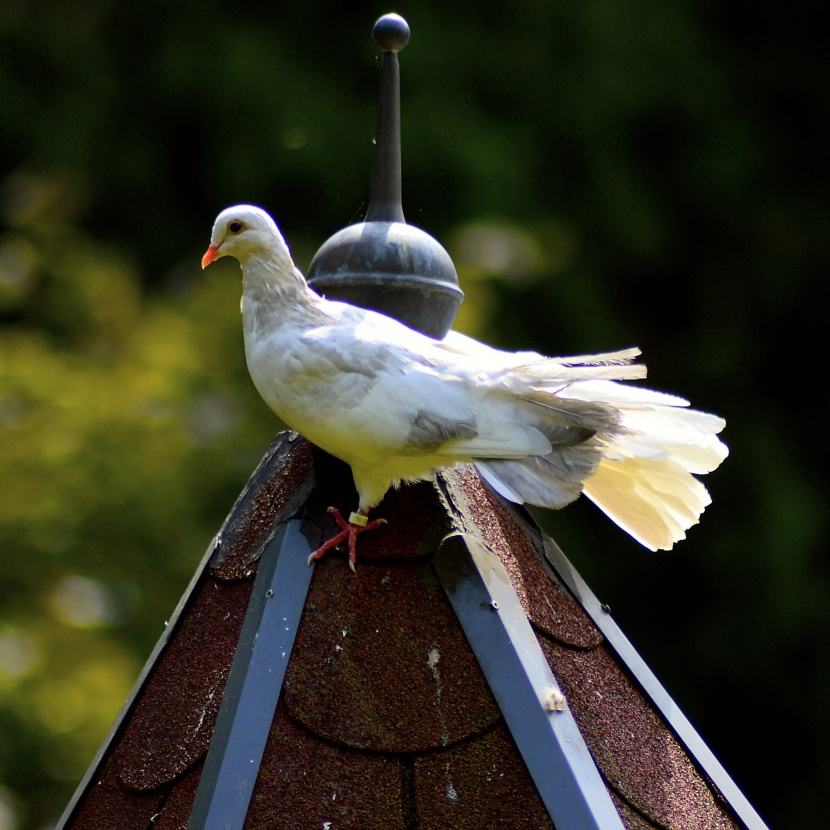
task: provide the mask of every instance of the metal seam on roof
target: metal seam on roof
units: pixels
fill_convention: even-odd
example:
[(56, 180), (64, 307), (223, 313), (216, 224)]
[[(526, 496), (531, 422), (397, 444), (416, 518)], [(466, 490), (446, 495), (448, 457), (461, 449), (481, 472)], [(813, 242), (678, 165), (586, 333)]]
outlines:
[(314, 568), (306, 564), (307, 554), (317, 546), (310, 543), (307, 534), (315, 527), (297, 518), (285, 523), (263, 553), (248, 607), (188, 826), (189, 830), (241, 830), (245, 821), (297, 631), (305, 604)]
[(739, 819), (750, 830), (769, 830), (766, 825), (723, 767), (618, 626), (557, 545), (547, 535), (541, 534), (546, 557), (559, 578), (564, 582), (600, 630), (607, 642), (665, 720), (693, 761), (710, 779)]
[(433, 565), (485, 676), (548, 813), (558, 830), (622, 830), (623, 824), (572, 715), (567, 708), (561, 709), (561, 692), (529, 623), (507, 573), (497, 555), (477, 536), (456, 532), (445, 539), (434, 558)]
[(100, 772), (106, 759), (123, 731), (139, 700), (140, 696), (163, 654), (178, 628), (179, 621), (188, 607), (196, 587), (206, 571), (220, 543), (219, 533), (210, 542), (202, 559), (170, 618), (165, 624), (165, 628), (138, 676), (128, 697), (114, 721), (108, 733), (53, 830), (64, 830), (75, 817), (75, 813), (85, 795)]

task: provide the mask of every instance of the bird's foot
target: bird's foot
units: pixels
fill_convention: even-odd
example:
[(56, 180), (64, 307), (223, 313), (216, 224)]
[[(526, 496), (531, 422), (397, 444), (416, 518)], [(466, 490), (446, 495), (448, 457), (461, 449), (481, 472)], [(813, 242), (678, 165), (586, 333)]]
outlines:
[(367, 517), (367, 511), (360, 510), (351, 513), (348, 521), (344, 519), (337, 508), (329, 506), (328, 511), (341, 529), (335, 536), (328, 540), (308, 557), (308, 566), (314, 560), (322, 558), (329, 550), (340, 545), (343, 541), (348, 540), (348, 559), (351, 570), (356, 573), (356, 540), (358, 535), (366, 531), (374, 529), (386, 523), (386, 519), (377, 519), (369, 521)]

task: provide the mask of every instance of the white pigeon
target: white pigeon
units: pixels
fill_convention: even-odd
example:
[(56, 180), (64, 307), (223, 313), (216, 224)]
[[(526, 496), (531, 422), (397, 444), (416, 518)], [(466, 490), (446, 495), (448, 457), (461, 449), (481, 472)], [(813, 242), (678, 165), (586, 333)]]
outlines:
[(391, 486), (431, 478), (436, 469), (471, 460), (490, 486), (508, 500), (556, 509), (574, 501), (582, 491), (622, 528), (650, 550), (670, 549), (698, 519), (711, 500), (706, 488), (693, 476), (713, 471), (729, 453), (717, 436), (726, 423), (719, 416), (694, 410), (681, 398), (619, 382), (644, 378), (645, 366), (632, 364), (639, 348), (589, 356), (551, 358), (532, 352), (502, 352), (452, 331), (442, 340), (432, 339), (385, 315), (321, 297), (306, 284), (272, 218), (259, 207), (241, 205), (225, 209), (216, 219), (202, 268), (224, 255), (238, 259), (243, 273), (242, 312), (247, 363), (253, 382), (266, 403), (286, 424), (351, 467), (360, 503), (347, 521), (330, 508), (342, 531), (309, 557), (309, 562), (348, 538), (350, 566), (354, 569), (356, 535), (381, 523), (366, 518)]

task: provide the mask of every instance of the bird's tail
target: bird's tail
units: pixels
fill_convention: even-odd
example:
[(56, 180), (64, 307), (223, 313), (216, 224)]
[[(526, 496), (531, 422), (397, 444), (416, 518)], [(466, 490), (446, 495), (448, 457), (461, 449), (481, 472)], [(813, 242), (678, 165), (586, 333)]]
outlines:
[(599, 432), (581, 445), (555, 447), (550, 456), (532, 456), (519, 460), (476, 461), (480, 473), (500, 494), (511, 500), (555, 508), (564, 506), (583, 492), (610, 518), (650, 550), (669, 549), (696, 523), (711, 499), (704, 485), (694, 477), (714, 470), (728, 454), (728, 448), (716, 437), (726, 423), (720, 417), (688, 408), (688, 402), (677, 397), (606, 380), (577, 381), (559, 390), (556, 397), (593, 404), (610, 405), (617, 413), (614, 428)]

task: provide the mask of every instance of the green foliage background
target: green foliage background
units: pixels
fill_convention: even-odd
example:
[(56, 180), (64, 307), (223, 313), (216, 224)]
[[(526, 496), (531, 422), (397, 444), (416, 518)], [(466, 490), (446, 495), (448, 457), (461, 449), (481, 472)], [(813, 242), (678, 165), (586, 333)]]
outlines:
[[(457, 327), (502, 347), (574, 354), (639, 344), (650, 367), (651, 384), (726, 416), (732, 457), (708, 482), (715, 502), (686, 541), (669, 554), (649, 555), (585, 503), (543, 519), (771, 827), (826, 827), (823, 787), (830, 778), (830, 716), (824, 698), (830, 672), (826, 447), (811, 418), (828, 407), (816, 347), (824, 331), (830, 236), (826, 44), (808, 3), (735, 6), (706, 0), (479, 0), (475, 2), (400, 1), (414, 34), (402, 58), (405, 211), (409, 220), (440, 238), (454, 255), (467, 296)], [(362, 217), (369, 186), (378, 61), (369, 33), (384, 7), (364, 2), (245, 3), (0, 0), (0, 830), (51, 828), (96, 751), (204, 550), (278, 426), (246, 378), (238, 313), (239, 273), (227, 260), (202, 273), (197, 265), (217, 211), (239, 201), (262, 204), (276, 216), (301, 266), (333, 231)]]

